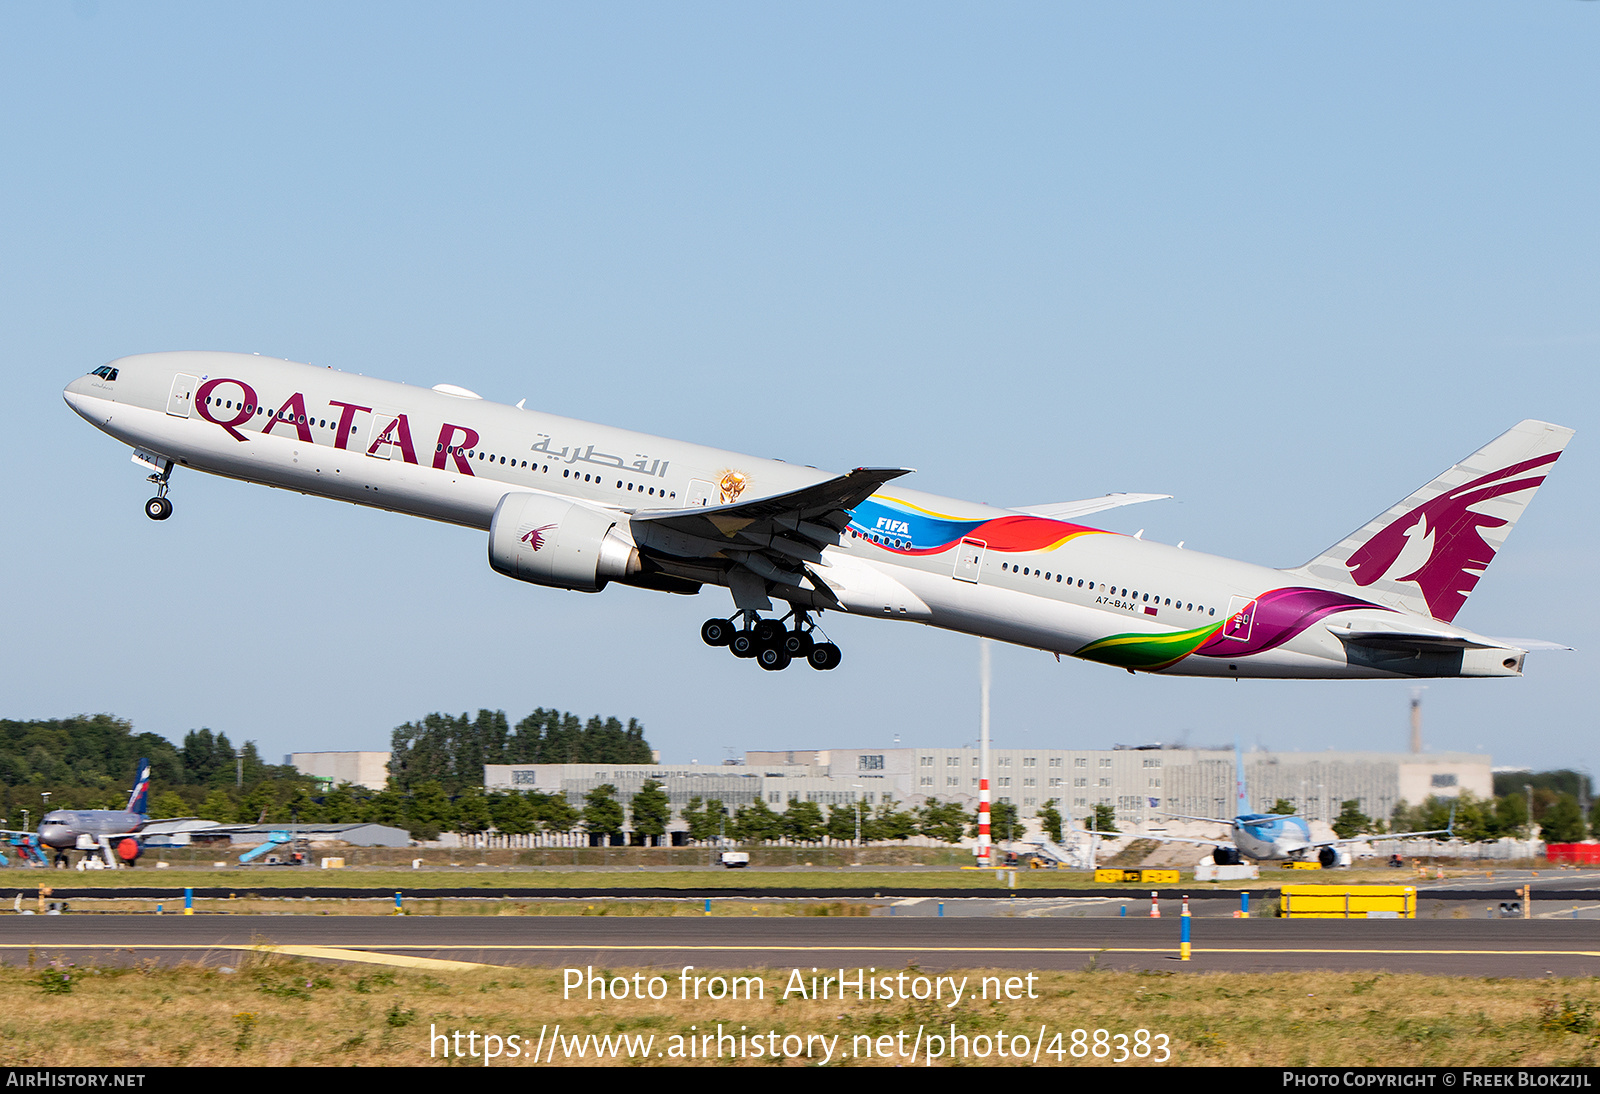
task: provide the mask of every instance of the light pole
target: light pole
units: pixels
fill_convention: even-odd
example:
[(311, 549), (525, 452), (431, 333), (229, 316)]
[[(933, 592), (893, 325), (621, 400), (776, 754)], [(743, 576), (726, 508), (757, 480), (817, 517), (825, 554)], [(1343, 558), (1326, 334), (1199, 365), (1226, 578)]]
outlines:
[(978, 819), (978, 865), (987, 867), (992, 865), (990, 817), (990, 713), (991, 659), (990, 640), (980, 637), (980, 789)]
[(856, 865), (861, 865), (860, 851), (861, 847), (861, 814), (864, 801), (864, 788), (862, 784), (852, 784), (853, 789), (859, 791), (853, 807), (856, 825), (855, 843), (857, 851)]

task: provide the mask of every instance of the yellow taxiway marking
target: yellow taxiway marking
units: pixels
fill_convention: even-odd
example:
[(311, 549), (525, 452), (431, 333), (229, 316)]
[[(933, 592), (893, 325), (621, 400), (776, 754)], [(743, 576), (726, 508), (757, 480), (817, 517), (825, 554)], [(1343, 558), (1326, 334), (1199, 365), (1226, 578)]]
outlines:
[[(460, 950), (549, 951), (572, 950), (605, 951), (640, 951), (663, 950), (695, 952), (818, 952), (991, 953), (1177, 953), (1177, 946), (1110, 947), (883, 946), (712, 945), (646, 944), (591, 944), (575, 942), (558, 944), (417, 944), (383, 945), (384, 950)], [(1583, 956), (1600, 957), (1600, 951), (1576, 950), (1439, 949), (1324, 947), (1243, 947), (1209, 946), (1195, 949), (1196, 953), (1384, 954), (1463, 955), (1498, 954), (1532, 956)]]
[[(315, 945), (237, 944), (218, 944), (214, 943), (129, 945), (41, 942), (32, 944), (0, 943), (0, 949), (83, 950), (125, 950), (131, 953), (142, 950), (182, 951), (217, 950), (269, 953), (361, 963), (381, 964), (437, 971), (461, 971), (502, 967), (489, 964)], [(420, 949), (452, 948), (456, 950), (479, 947), (452, 947), (413, 947)]]
[(381, 964), (439, 971), (457, 971), (500, 967), (482, 963), (449, 960), (344, 948), (309, 945), (281, 945), (269, 944), (247, 947), (252, 950), (304, 957), (362, 963)]

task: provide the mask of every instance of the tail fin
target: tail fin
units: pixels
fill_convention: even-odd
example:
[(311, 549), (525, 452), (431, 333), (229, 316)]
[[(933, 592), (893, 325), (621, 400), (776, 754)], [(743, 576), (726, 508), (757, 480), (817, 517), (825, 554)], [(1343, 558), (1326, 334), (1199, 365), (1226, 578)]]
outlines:
[(1300, 568), (1289, 572), (1314, 578), (1384, 605), (1447, 622), (1452, 621), (1575, 431), (1568, 428), (1526, 419)]
[(126, 808), (127, 812), (144, 815), (148, 815), (148, 797), (151, 769), (149, 759), (141, 758), (138, 762), (135, 782)]

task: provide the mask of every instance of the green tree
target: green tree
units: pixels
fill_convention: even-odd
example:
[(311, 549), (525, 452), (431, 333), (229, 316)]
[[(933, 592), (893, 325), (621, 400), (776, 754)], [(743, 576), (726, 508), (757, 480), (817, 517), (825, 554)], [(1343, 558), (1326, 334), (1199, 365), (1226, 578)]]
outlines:
[(630, 804), (633, 831), (657, 840), (665, 834), (671, 818), (670, 800), (661, 782), (652, 779), (646, 781), (640, 791), (633, 795)]
[[(859, 820), (865, 819), (860, 816), (864, 809), (864, 803), (858, 803), (863, 807), (861, 812), (850, 805), (836, 804), (830, 805), (826, 826), (826, 835), (836, 841), (854, 843), (857, 836)], [(868, 834), (863, 832), (864, 837)]]
[(532, 792), (527, 795), (544, 830), (551, 833), (560, 834), (571, 832), (577, 827), (581, 819), (581, 812), (568, 801), (564, 794), (557, 793), (548, 795), (537, 792)]
[(190, 815), (188, 805), (180, 795), (170, 790), (157, 795), (152, 801), (149, 815), (154, 819), (169, 819), (183, 817)]
[(1062, 838), (1062, 816), (1056, 807), (1057, 799), (1051, 798), (1039, 809), (1036, 814), (1046, 835), (1053, 841), (1059, 844)]
[(733, 831), (738, 841), (759, 844), (778, 839), (783, 833), (783, 818), (769, 807), (759, 795), (753, 802), (738, 809), (734, 817)]
[(441, 784), (436, 780), (427, 780), (418, 785), (409, 797), (409, 807), (407, 811), (407, 826), (413, 838), (424, 840), (436, 840), (441, 832), (455, 830), (456, 822), (453, 803)]
[(225, 822), (235, 817), (236, 807), (230, 795), (221, 788), (210, 791), (200, 808), (199, 815), (204, 818)]
[(964, 828), (970, 818), (964, 809), (956, 802), (942, 803), (936, 798), (929, 797), (917, 811), (917, 831), (922, 835), (950, 844), (960, 843)]
[(625, 817), (622, 805), (617, 799), (617, 788), (611, 784), (601, 784), (586, 794), (583, 812), (583, 823), (586, 830), (591, 833), (613, 836), (622, 834)]
[(478, 834), (486, 831), (493, 825), (489, 803), (481, 787), (470, 786), (463, 789), (457, 796), (454, 803), (456, 816), (455, 831), (465, 834)]
[(816, 843), (822, 839), (825, 831), (825, 823), (820, 807), (814, 802), (791, 798), (783, 817), (783, 832), (786, 837), (797, 842)]
[(373, 793), (365, 788), (348, 783), (341, 783), (325, 794), (322, 801), (324, 820), (329, 823), (357, 823), (367, 820), (367, 807)]
[[(1013, 803), (1008, 801), (996, 801), (990, 803), (990, 829), (991, 841), (1009, 841), (1020, 837), (1025, 834), (1025, 827), (1020, 823), (1018, 807)], [(973, 816), (968, 835), (974, 837), (979, 836), (977, 816)]]
[(1121, 834), (1116, 824), (1114, 808), (1108, 804), (1098, 804), (1093, 806), (1088, 822), (1089, 826), (1095, 831), (1101, 834)]
[(917, 817), (915, 813), (897, 808), (899, 803), (886, 796), (879, 804), (872, 817), (872, 838), (877, 841), (906, 840), (917, 833)]
[(1572, 843), (1581, 841), (1585, 834), (1584, 820), (1576, 798), (1569, 793), (1560, 793), (1555, 802), (1545, 813), (1540, 822), (1542, 839), (1547, 843)]
[(1528, 815), (1527, 799), (1523, 794), (1513, 793), (1495, 799), (1493, 807), (1495, 830), (1498, 836), (1521, 838), (1527, 835)]
[(494, 829), (503, 834), (526, 834), (534, 831), (538, 823), (538, 818), (533, 805), (525, 794), (517, 791), (489, 793), (486, 797)]
[(726, 833), (728, 812), (721, 800), (714, 798), (704, 802), (698, 797), (692, 797), (686, 805), (681, 814), (687, 826), (690, 839), (696, 842), (704, 842), (717, 839)]
[(1291, 816), (1296, 815), (1298, 811), (1289, 799), (1281, 798), (1277, 798), (1272, 806), (1267, 812), (1273, 815), (1286, 815)]
[(372, 823), (395, 827), (407, 827), (407, 811), (409, 803), (405, 795), (396, 790), (387, 788), (374, 794), (368, 803), (366, 820)]
[(1342, 839), (1346, 839), (1373, 831), (1372, 819), (1360, 811), (1360, 799), (1352, 799), (1341, 802), (1341, 812), (1331, 825), (1335, 833)]

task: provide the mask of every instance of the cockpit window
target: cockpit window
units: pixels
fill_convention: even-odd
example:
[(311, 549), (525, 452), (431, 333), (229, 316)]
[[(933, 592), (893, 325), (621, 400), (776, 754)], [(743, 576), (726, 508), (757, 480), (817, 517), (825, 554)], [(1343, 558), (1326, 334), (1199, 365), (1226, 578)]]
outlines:
[(92, 371), (91, 375), (99, 376), (108, 381), (116, 381), (119, 370), (110, 366), (102, 366)]

